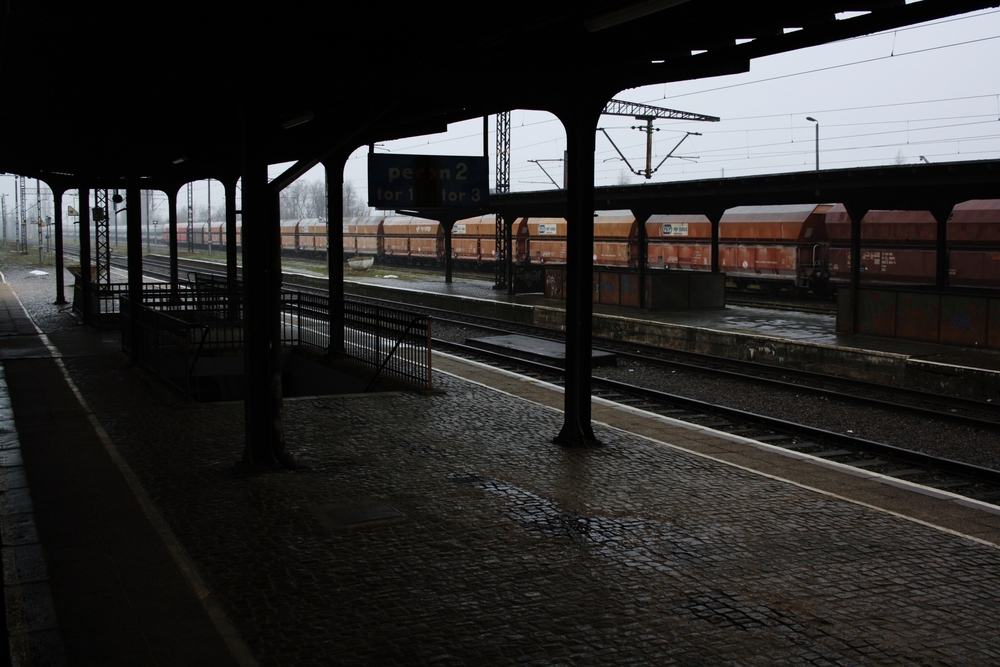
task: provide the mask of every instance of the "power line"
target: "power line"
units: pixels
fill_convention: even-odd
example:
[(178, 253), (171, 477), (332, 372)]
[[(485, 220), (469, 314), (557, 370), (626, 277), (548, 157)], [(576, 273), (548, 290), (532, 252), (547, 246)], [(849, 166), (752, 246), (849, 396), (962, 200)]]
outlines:
[(722, 86), (669, 96), (665, 95), (657, 100), (652, 101), (669, 100), (712, 92), (779, 80), (810, 74), (838, 69), (861, 64), (866, 64), (874, 62), (935, 51), (943, 49), (1000, 39), (1000, 35), (993, 36), (910, 51), (898, 54), (893, 54), (813, 69), (790, 73), (751, 81), (735, 83)]

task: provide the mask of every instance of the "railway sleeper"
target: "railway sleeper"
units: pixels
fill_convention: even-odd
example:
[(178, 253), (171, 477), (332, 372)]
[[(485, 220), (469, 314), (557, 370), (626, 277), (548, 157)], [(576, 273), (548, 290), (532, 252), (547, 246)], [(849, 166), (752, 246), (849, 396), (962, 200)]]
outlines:
[[(781, 445), (783, 448), (796, 450), (797, 449), (806, 449), (816, 447), (822, 447), (819, 443), (808, 441), (803, 441), (803, 442), (783, 444)], [(763, 438), (755, 438), (759, 441)]]
[(885, 473), (886, 476), (897, 478), (918, 476), (919, 475), (927, 474), (931, 471), (923, 468), (911, 468), (902, 470), (892, 471)]
[(811, 455), (820, 458), (831, 458), (841, 456), (851, 455), (855, 454), (855, 452), (843, 449), (836, 449), (832, 450), (828, 450), (814, 453)]
[(844, 463), (853, 467), (862, 468), (873, 467), (881, 465), (885, 465), (888, 463), (886, 461), (877, 459), (868, 459), (864, 460), (850, 461)]
[(949, 489), (975, 485), (974, 481), (966, 479), (958, 479), (954, 480), (937, 482), (927, 482), (922, 485), (932, 488), (941, 489)]
[[(791, 440), (793, 437), (785, 434), (767, 434), (769, 435), (756, 436), (753, 438), (759, 442), (773, 443), (785, 440)], [(801, 443), (796, 443), (800, 446), (801, 446)], [(809, 444), (815, 444), (814, 442)]]

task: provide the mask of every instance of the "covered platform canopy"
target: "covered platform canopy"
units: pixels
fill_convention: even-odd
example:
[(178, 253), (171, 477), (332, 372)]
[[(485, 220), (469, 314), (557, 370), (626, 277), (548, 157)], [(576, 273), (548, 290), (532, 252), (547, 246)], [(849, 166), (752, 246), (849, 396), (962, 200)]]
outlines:
[[(444, 130), (452, 122), (517, 108), (547, 110), (565, 125), (568, 150), (566, 206), (570, 286), (567, 302), (567, 381), (565, 425), (557, 440), (568, 445), (592, 442), (589, 380), (591, 243), (594, 202), (593, 159), (596, 123), (609, 98), (630, 87), (747, 71), (751, 59), (997, 5), (989, 0), (819, 0), (814, 2), (726, 3), (715, 0), (596, 0), (551, 6), (522, 0), (476, 3), (474, 14), (466, 2), (325, 4), (249, 5), (245, 3), (149, 2), (114, 11), (104, 3), (10, 0), (0, 20), (0, 71), (9, 87), (0, 115), (5, 132), (0, 169), (45, 180), (58, 195), (68, 188), (122, 188), (133, 202), (141, 189), (163, 189), (172, 199), (181, 183), (212, 177), (227, 185), (227, 215), (234, 211), (236, 179), (241, 177), (246, 308), (247, 463), (268, 465), (283, 459), (279, 358), (280, 246), (277, 235), (277, 193), (315, 164), (327, 165), (331, 190), (341, 181), (344, 160), (355, 148), (372, 142)], [(141, 220), (137, 207), (128, 208), (130, 291), (141, 290)], [(269, 183), (267, 165), (293, 161), (296, 165)], [(331, 298), (343, 299), (336, 265), (331, 265)], [(838, 12), (870, 12), (838, 21)]]

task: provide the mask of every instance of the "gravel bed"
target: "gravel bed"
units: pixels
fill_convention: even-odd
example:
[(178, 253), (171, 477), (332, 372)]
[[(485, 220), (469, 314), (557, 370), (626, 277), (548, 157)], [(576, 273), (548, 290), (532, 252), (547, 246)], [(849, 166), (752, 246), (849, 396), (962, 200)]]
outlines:
[[(595, 369), (595, 376), (708, 402), (870, 440), (984, 467), (1000, 470), (1000, 440), (996, 433), (967, 428), (929, 417), (924, 418), (797, 392), (791, 389), (772, 388), (758, 383), (716, 378), (696, 373), (670, 370), (648, 364), (619, 360), (617, 368), (605, 367)], [(445, 340), (462, 343), (467, 338), (483, 335), (482, 330), (434, 322), (434, 336)]]

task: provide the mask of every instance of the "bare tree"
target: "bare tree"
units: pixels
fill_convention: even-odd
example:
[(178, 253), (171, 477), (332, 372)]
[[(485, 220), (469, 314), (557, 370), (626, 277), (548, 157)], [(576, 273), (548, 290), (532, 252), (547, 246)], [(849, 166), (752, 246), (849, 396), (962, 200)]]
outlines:
[(306, 217), (311, 218), (315, 218), (326, 219), (328, 214), (327, 209), (326, 183), (322, 181), (314, 181), (306, 184), (305, 211)]
[(370, 211), (369, 207), (365, 204), (363, 199), (356, 191), (351, 182), (345, 181), (343, 185), (343, 213), (344, 217), (360, 217), (368, 215)]

